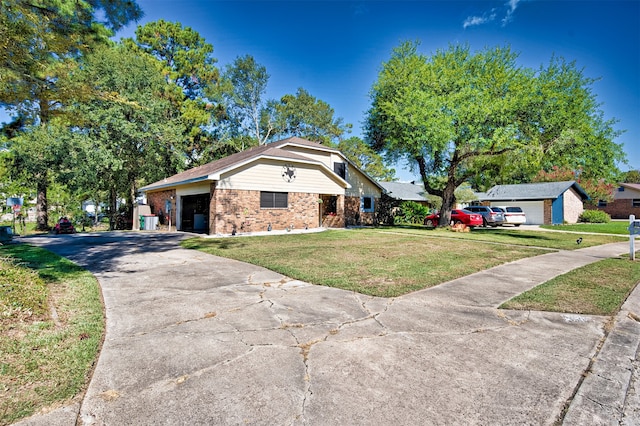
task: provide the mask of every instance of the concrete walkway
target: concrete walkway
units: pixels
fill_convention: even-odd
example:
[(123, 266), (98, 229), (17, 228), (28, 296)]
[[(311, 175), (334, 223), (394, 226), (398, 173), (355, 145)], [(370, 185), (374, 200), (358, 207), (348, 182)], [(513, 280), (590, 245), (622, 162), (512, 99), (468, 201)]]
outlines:
[(636, 424), (640, 421), (637, 359), (636, 354), (640, 340), (640, 293), (634, 292), (613, 322), (606, 317), (538, 312), (506, 311), (496, 309), (504, 301), (559, 274), (595, 261), (628, 252), (628, 243), (557, 252), (518, 261), (391, 300), (303, 283), (252, 265), (179, 248), (178, 242), (185, 234), (135, 233), (107, 233), (103, 234), (27, 238), (26, 242), (47, 247), (89, 269), (101, 283), (106, 307), (107, 335), (91, 383), (82, 401), (23, 421), (19, 425), (200, 425), (223, 424), (281, 425), (396, 424), (409, 425)]

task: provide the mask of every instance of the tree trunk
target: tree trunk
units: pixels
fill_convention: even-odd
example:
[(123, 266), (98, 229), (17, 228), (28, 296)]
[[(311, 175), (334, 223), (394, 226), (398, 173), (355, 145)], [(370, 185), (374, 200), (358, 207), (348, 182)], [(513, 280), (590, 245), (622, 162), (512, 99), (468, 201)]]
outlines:
[(48, 218), (47, 190), (46, 177), (37, 180), (37, 187), (36, 210), (36, 231), (49, 231)]
[(450, 225), (451, 219), (451, 211), (455, 206), (456, 199), (455, 198), (455, 190), (456, 188), (454, 182), (447, 182), (447, 183), (443, 191), (442, 200), (442, 204), (439, 221), (439, 226), (446, 226)]
[(109, 231), (116, 229), (116, 224), (118, 215), (117, 206), (117, 195), (115, 189), (111, 187), (109, 195)]

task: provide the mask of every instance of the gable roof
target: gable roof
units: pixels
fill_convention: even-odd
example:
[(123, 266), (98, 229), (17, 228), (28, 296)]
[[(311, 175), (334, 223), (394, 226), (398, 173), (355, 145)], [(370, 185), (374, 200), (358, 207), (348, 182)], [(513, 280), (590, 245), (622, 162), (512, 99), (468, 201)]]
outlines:
[(589, 198), (587, 194), (581, 186), (575, 181), (565, 181), (563, 182), (548, 182), (521, 184), (501, 185), (496, 185), (483, 194), (477, 194), (482, 195), (481, 200), (492, 201), (516, 201), (531, 200), (556, 199), (569, 189), (574, 189), (579, 196), (584, 200)]
[(425, 190), (423, 184), (416, 184), (412, 182), (407, 183), (405, 182), (379, 182), (379, 183), (390, 197), (400, 200), (422, 202), (429, 201), (426, 197), (428, 194)]
[(640, 184), (636, 183), (619, 183), (619, 186), (622, 187), (637, 191), (639, 191), (640, 193)]
[(344, 157), (338, 150), (310, 141), (296, 137), (286, 139), (248, 149), (191, 169), (182, 172), (145, 186), (139, 189), (142, 192), (209, 180), (219, 180), (221, 174), (260, 159), (267, 158), (285, 160), (300, 163), (315, 164), (328, 171), (343, 183), (345, 187), (349, 187), (348, 183), (338, 176), (323, 163), (314, 159), (282, 149), (285, 145), (294, 145), (329, 152), (334, 152)]

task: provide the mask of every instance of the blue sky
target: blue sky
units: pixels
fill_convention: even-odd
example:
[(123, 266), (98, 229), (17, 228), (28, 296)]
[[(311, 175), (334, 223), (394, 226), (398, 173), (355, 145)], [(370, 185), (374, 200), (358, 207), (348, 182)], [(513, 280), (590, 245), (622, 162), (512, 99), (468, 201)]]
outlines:
[[(508, 45), (519, 54), (519, 65), (534, 68), (548, 64), (552, 55), (561, 56), (583, 68), (586, 76), (600, 79), (592, 86), (606, 118), (618, 118), (617, 128), (627, 130), (616, 142), (623, 143), (631, 168), (640, 169), (640, 0), (612, 1), (539, 1), (535, 0), (485, 1), (227, 1), (197, 0), (137, 0), (146, 14), (141, 23), (162, 19), (179, 22), (196, 30), (212, 45), (220, 68), (230, 64), (236, 57), (249, 54), (266, 67), (270, 76), (267, 97), (277, 99), (302, 87), (315, 97), (331, 105), (337, 116), (354, 125), (352, 135), (362, 136), (361, 126), (370, 103), (369, 92), (376, 79), (382, 63), (388, 60), (392, 49), (407, 40), (419, 40), (421, 53), (428, 55), (453, 43), (468, 43), (472, 50)], [(397, 165), (398, 178), (412, 180), (412, 174)], [(132, 35), (133, 26), (117, 35)]]
[[(212, 45), (220, 68), (232, 63), (236, 57), (249, 54), (266, 67), (270, 76), (267, 97), (277, 99), (302, 87), (315, 97), (329, 104), (337, 116), (354, 125), (352, 135), (362, 136), (361, 124), (370, 105), (369, 91), (376, 80), (382, 63), (388, 60), (392, 49), (407, 40), (419, 40), (421, 53), (428, 55), (453, 43), (468, 43), (472, 50), (508, 45), (519, 54), (519, 65), (534, 68), (548, 64), (552, 55), (561, 56), (583, 68), (586, 76), (601, 79), (592, 86), (606, 118), (618, 118), (617, 128), (627, 131), (615, 141), (623, 144), (631, 168), (640, 169), (640, 0), (612, 1), (540, 1), (536, 0), (484, 1), (292, 1), (136, 0), (146, 14), (139, 24), (160, 19), (177, 22), (194, 29)], [(411, 181), (412, 175), (397, 165), (398, 177)], [(133, 35), (134, 25), (118, 33), (116, 38)]]

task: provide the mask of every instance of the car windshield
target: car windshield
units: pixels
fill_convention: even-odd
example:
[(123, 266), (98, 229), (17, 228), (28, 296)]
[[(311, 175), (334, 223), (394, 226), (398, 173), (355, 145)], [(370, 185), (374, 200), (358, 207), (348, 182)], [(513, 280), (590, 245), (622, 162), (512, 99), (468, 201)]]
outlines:
[(501, 208), (497, 207), (491, 207), (491, 210), (495, 212), (501, 213), (504, 211)]
[(521, 213), (522, 211), (523, 210), (519, 207), (507, 207), (506, 210), (508, 212), (512, 212)]

